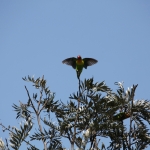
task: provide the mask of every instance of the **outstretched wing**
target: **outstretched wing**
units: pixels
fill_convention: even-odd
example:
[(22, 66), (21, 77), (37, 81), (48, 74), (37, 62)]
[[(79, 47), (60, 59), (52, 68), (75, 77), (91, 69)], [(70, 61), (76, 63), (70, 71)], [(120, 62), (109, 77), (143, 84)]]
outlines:
[(63, 64), (66, 64), (72, 66), (75, 70), (76, 68), (76, 58), (74, 57), (70, 57), (72, 58), (68, 58), (62, 61)]
[(86, 70), (88, 65), (89, 66), (96, 64), (98, 61), (96, 59), (90, 58), (86, 58), (82, 59), (84, 60), (84, 67)]

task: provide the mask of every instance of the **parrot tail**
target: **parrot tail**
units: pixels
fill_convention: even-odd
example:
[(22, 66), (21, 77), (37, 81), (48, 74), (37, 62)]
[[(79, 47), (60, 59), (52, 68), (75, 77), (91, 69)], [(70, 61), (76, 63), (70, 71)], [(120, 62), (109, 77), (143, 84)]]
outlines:
[(77, 77), (79, 80), (81, 72), (80, 71), (76, 71), (77, 73)]

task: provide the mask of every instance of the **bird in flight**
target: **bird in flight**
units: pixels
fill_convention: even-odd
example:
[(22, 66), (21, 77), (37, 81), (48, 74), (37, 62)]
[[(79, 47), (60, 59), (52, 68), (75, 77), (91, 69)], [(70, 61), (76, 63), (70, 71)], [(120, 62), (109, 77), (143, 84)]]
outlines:
[(68, 58), (62, 61), (63, 64), (66, 64), (71, 66), (75, 69), (76, 69), (77, 76), (78, 80), (80, 77), (81, 71), (82, 73), (83, 68), (87, 69), (87, 67), (95, 64), (98, 62), (96, 59), (90, 58), (85, 58), (81, 59), (83, 58), (79, 55), (78, 54), (77, 58), (73, 57)]

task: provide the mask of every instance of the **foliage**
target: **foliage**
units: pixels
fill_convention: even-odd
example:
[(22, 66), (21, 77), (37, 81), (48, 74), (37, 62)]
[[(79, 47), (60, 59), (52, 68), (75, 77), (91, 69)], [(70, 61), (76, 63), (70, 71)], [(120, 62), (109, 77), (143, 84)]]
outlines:
[[(87, 149), (106, 150), (106, 149), (111, 150), (121, 150), (119, 149), (128, 150), (138, 150), (145, 149), (150, 143), (150, 135), (148, 127), (146, 125), (146, 121), (149, 125), (150, 121), (150, 105), (149, 101), (145, 100), (135, 100), (134, 97), (136, 89), (138, 85), (133, 85), (130, 89), (124, 90), (123, 83), (119, 82), (115, 83), (118, 87), (117, 92), (113, 92), (105, 83), (104, 81), (94, 83), (93, 78), (82, 81), (79, 80), (79, 88), (77, 92), (70, 95), (69, 100), (66, 104), (61, 101), (55, 99), (55, 93), (51, 92), (49, 88), (46, 84), (47, 82), (44, 77), (35, 79), (29, 76), (22, 79), (25, 81), (31, 82), (35, 88), (39, 92), (33, 93), (32, 98), (26, 86), (25, 87), (28, 97), (27, 103), (23, 104), (21, 101), (19, 105), (13, 104), (13, 108), (17, 113), (16, 118), (25, 120), (21, 124), (19, 130), (15, 127), (11, 128), (7, 128), (1, 124), (4, 130), (8, 130), (10, 133), (10, 145), (13, 149), (18, 150), (23, 142), (27, 143), (27, 150), (39, 150), (36, 146), (32, 145), (32, 141), (38, 140), (43, 142), (43, 149), (48, 150), (60, 150), (64, 149), (62, 145), (62, 139), (66, 138), (70, 141), (71, 149), (73, 150), (75, 146), (81, 150)], [(107, 148), (103, 142), (100, 143), (102, 137), (110, 139), (110, 144)], [(37, 120), (38, 128), (32, 135), (28, 134), (34, 129), (35, 120)], [(50, 119), (53, 114), (56, 118), (55, 122)], [(124, 119), (128, 119), (129, 123), (127, 128)], [(30, 138), (30, 142), (25, 140), (28, 136)], [(5, 148), (9, 149), (7, 142)], [(42, 117), (44, 112), (46, 117)]]

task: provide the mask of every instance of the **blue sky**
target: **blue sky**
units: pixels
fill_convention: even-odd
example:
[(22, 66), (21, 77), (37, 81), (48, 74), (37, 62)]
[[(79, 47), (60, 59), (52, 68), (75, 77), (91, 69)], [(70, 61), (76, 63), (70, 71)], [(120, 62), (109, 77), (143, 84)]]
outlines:
[[(0, 66), (1, 70), (0, 85), (1, 96), (0, 105), (0, 122), (7, 126), (10, 124), (18, 126), (19, 120), (15, 120), (15, 114), (12, 107), (13, 103), (18, 104), (18, 101), (26, 102), (27, 96), (24, 87), (25, 84), (29, 89), (33, 89), (31, 85), (23, 81), (22, 77), (29, 75), (37, 77), (44, 75), (47, 80), (50, 87), (51, 91), (56, 92), (56, 99), (60, 99), (65, 102), (69, 99), (69, 95), (77, 91), (78, 85), (75, 71), (70, 67), (62, 64), (62, 60), (69, 57), (75, 57), (80, 54), (83, 57), (92, 57), (98, 60), (97, 64), (83, 71), (81, 75), (81, 79), (94, 77), (95, 82), (105, 80), (106, 84), (110, 86), (113, 90), (117, 89), (113, 82), (120, 81), (124, 81), (125, 88), (132, 86), (134, 84), (139, 84), (136, 92), (135, 99), (150, 99), (150, 39), (150, 1), (146, 0), (122, 1), (108, 1), (98, 0), (92, 1), (88, 0), (76, 1), (70, 0), (28, 1), (10, 1), (0, 0)], [(9, 136), (0, 130), (0, 137), (4, 138)], [(63, 145), (67, 147), (68, 145)]]

